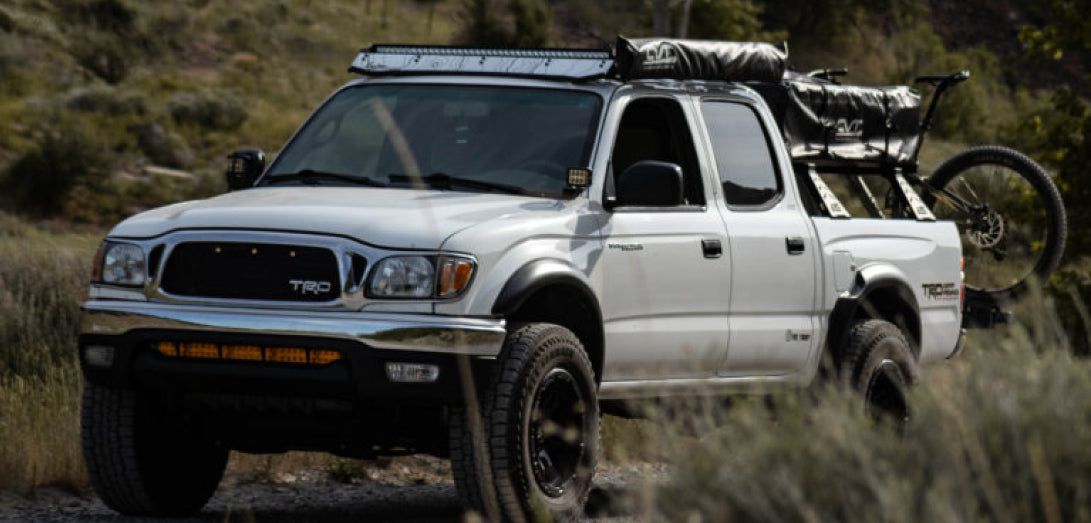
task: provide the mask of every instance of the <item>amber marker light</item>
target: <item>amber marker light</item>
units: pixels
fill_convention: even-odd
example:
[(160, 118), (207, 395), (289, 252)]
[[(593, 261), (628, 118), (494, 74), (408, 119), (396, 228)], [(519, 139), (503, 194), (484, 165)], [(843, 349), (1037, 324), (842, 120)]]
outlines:
[(193, 358), (217, 359), (220, 357), (219, 346), (213, 343), (189, 342), (179, 343), (181, 356)]
[(292, 348), (279, 347), (275, 348), (268, 348), (265, 353), (265, 361), (273, 362), (306, 364), (308, 361), (306, 349), (298, 348)]
[(166, 356), (175, 357), (179, 356), (179, 352), (178, 347), (175, 343), (163, 341), (164, 342), (158, 342), (156, 346), (158, 352)]
[(263, 356), (262, 348), (257, 346), (241, 345), (224, 345), (222, 348), (222, 355), (223, 359), (254, 361), (263, 361)]
[(341, 355), (338, 351), (323, 349), (311, 349), (309, 352), (309, 363), (314, 364), (327, 364), (341, 359)]
[(455, 296), (461, 293), (468, 285), (471, 279), (474, 268), (474, 264), (471, 260), (459, 258), (441, 258), (438, 285), (438, 297), (443, 298), (447, 298)]

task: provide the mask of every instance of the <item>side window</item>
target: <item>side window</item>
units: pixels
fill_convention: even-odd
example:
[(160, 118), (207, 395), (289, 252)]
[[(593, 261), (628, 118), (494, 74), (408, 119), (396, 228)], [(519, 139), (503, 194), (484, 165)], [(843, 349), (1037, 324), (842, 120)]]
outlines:
[(655, 160), (675, 163), (681, 166), (683, 173), (684, 203), (688, 205), (702, 205), (706, 203), (699, 166), (690, 131), (681, 107), (676, 100), (668, 98), (642, 98), (633, 101), (627, 106), (620, 122), (612, 156), (613, 174), (618, 175), (634, 163), (644, 160)]
[(778, 196), (781, 191), (781, 182), (777, 172), (767, 134), (753, 109), (744, 104), (721, 101), (707, 101), (702, 104), (702, 111), (707, 127), (726, 204), (736, 206), (756, 206), (766, 204)]

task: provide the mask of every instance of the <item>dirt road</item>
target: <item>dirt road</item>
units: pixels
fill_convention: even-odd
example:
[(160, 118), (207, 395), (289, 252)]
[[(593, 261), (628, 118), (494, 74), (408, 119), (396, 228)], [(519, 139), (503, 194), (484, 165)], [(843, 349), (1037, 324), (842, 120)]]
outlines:
[[(194, 517), (182, 521), (335, 522), (344, 521), (439, 522), (480, 520), (464, 513), (448, 474), (442, 473), (447, 464), (437, 458), (417, 458), (407, 464), (397, 461), (382, 469), (370, 470), (361, 478), (355, 478), (348, 482), (335, 480), (323, 470), (315, 468), (296, 473), (281, 473), (260, 482), (236, 473), (229, 473), (207, 506)], [(152, 521), (148, 519), (119, 517), (91, 493), (78, 493), (56, 488), (43, 488), (28, 497), (0, 492), (0, 521), (96, 521), (129, 522)], [(664, 478), (666, 473), (662, 466), (649, 464), (625, 465), (607, 465), (600, 467), (588, 507), (587, 521), (627, 521), (636, 519), (629, 501), (649, 479)]]

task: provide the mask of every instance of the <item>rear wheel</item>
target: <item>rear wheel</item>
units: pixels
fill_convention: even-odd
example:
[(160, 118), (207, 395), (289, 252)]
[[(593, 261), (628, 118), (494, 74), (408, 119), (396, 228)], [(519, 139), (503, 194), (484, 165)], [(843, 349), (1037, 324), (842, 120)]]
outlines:
[(540, 323), (526, 325), (510, 333), (499, 361), (498, 374), (485, 395), (481, 417), (486, 448), (473, 447), (472, 417), (464, 410), (457, 413), (462, 418), (452, 421), (452, 465), (458, 490), (471, 507), (492, 518), (498, 515), (506, 520), (523, 521), (553, 520), (568, 521), (579, 517), (587, 500), (599, 449), (599, 413), (594, 376), (589, 360), (578, 339), (571, 331), (557, 325)]
[(911, 352), (909, 344), (901, 330), (891, 323), (883, 320), (872, 319), (858, 322), (852, 326), (848, 338), (848, 343), (842, 353), (838, 372), (842, 387), (863, 395), (866, 413), (874, 419), (889, 421), (900, 427), (909, 419), (910, 411), (907, 400), (907, 391), (916, 382), (918, 371), (917, 364)]
[(944, 162), (926, 182), (932, 187), (946, 191), (958, 199), (952, 199), (940, 193), (925, 193), (924, 198), (938, 218), (955, 221), (962, 236), (968, 300), (975, 301), (988, 300), (994, 304), (1010, 302), (1024, 295), (1032, 281), (1043, 282), (1057, 269), (1062, 256), (1066, 232), (1066, 215), (1059, 191), (1045, 170), (1028, 157), (1012, 149), (993, 146), (981, 146), (963, 151)]
[(93, 488), (107, 506), (125, 515), (152, 516), (185, 516), (202, 508), (218, 486), (228, 458), (228, 450), (194, 434), (168, 416), (150, 397), (131, 390), (101, 386), (86, 382), (84, 390), (81, 417), (81, 439), (84, 456)]

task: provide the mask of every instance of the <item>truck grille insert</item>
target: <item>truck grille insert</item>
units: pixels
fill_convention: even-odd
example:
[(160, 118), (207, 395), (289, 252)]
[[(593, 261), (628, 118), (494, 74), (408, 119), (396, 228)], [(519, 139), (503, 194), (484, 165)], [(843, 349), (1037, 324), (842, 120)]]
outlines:
[(256, 300), (325, 302), (335, 300), (340, 296), (340, 281), (336, 257), (333, 252), (325, 248), (255, 243), (190, 242), (178, 244), (169, 254), (161, 281), (161, 290), (176, 296)]

